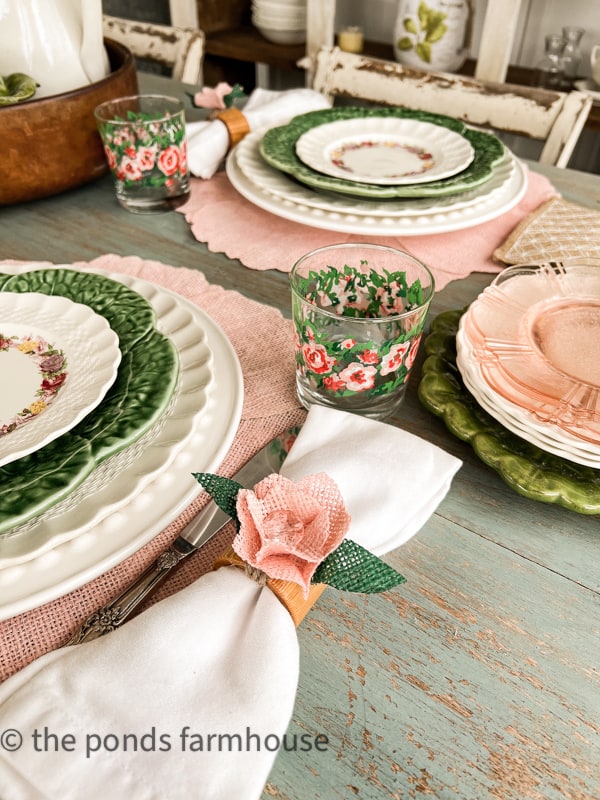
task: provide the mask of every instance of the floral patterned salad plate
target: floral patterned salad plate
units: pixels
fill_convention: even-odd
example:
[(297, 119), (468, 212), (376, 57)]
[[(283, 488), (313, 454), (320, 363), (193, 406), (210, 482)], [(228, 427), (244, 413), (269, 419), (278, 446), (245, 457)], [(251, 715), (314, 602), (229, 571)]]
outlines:
[(312, 128), (300, 136), (296, 143), (296, 154), (305, 164), (323, 174), (363, 183), (386, 185), (402, 185), (426, 183), (453, 175), (465, 169), (473, 160), (475, 153), (472, 145), (465, 137), (443, 126), (415, 119), (369, 117), (336, 121)]
[(100, 403), (115, 379), (121, 358), (118, 338), (105, 319), (87, 306), (64, 298), (35, 293), (2, 292), (0, 296), (0, 371), (3, 385), (0, 397), (0, 466), (35, 451), (72, 428)]
[[(444, 115), (393, 107), (385, 108), (368, 108), (341, 107), (310, 112), (295, 117), (286, 125), (273, 128), (266, 131), (260, 144), (260, 153), (267, 163), (303, 183), (316, 189), (368, 198), (435, 197), (460, 193), (485, 183), (490, 179), (496, 166), (503, 160), (505, 153), (504, 145), (495, 135), (468, 128), (460, 121)], [(381, 185), (372, 182), (362, 183), (348, 179), (324, 174), (310, 167), (299, 158), (296, 151), (296, 143), (303, 134), (319, 126), (340, 120), (377, 118), (381, 120), (389, 118), (418, 120), (447, 128), (463, 136), (474, 150), (474, 158), (468, 166), (457, 174), (424, 183)]]
[(59, 296), (87, 306), (97, 314), (105, 318), (118, 337), (121, 358), (114, 381), (93, 413), (88, 413), (74, 426), (44, 446), (19, 459), (0, 466), (0, 483), (2, 487), (2, 502), (0, 506), (0, 533), (6, 532), (45, 511), (71, 494), (100, 463), (131, 445), (151, 429), (170, 402), (178, 382), (179, 368), (178, 354), (171, 341), (157, 330), (152, 306), (136, 293), (124, 286), (101, 276), (91, 275), (72, 269), (42, 269), (18, 274), (0, 273), (0, 292), (17, 294), (33, 292), (51, 296)]

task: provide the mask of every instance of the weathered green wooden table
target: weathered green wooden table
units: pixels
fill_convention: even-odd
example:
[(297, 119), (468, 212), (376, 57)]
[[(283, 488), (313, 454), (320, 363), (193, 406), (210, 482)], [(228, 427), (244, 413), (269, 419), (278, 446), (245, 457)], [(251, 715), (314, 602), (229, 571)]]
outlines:
[[(418, 373), (396, 423), (448, 450), (465, 461), (447, 497), (416, 538), (386, 558), (409, 579), (399, 590), (370, 597), (326, 591), (300, 627), (301, 677), (289, 734), (324, 734), (330, 743), (324, 752), (279, 752), (263, 799), (438, 798), (442, 800), (591, 800), (600, 796), (600, 520), (520, 497), (421, 405), (417, 397)], [(126, 213), (117, 205), (109, 177), (55, 198), (0, 210), (0, 257), (70, 263), (108, 253), (137, 256), (199, 269), (212, 281), (290, 313), (286, 275), (252, 271), (195, 241), (182, 215), (139, 216)], [(600, 209), (600, 176), (546, 167), (543, 171), (566, 197)], [(449, 285), (435, 297), (431, 315), (468, 304), (492, 276), (477, 274)]]

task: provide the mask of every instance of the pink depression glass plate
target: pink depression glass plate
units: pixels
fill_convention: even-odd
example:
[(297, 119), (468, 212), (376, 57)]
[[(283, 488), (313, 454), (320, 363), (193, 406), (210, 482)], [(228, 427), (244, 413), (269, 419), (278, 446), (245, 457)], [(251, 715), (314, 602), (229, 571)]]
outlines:
[(594, 355), (600, 342), (600, 259), (587, 259), (533, 267), (512, 267), (504, 270), (470, 307), (465, 317), (465, 330), (473, 346), (473, 352), (486, 382), (500, 395), (534, 414), (540, 421), (554, 424), (594, 443), (600, 442), (600, 372)]
[(600, 444), (584, 439), (560, 427), (542, 422), (526, 409), (511, 402), (491, 388), (483, 377), (478, 361), (474, 358), (472, 345), (466, 331), (465, 316), (462, 316), (456, 338), (456, 346), (457, 352), (456, 363), (466, 388), (473, 396), (482, 408), (507, 429), (545, 451), (574, 462), (600, 470)]

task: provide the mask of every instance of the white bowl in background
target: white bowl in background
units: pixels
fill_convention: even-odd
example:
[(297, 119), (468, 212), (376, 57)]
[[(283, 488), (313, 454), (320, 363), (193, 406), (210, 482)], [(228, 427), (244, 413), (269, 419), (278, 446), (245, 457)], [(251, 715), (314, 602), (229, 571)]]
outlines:
[(273, 27), (281, 28), (287, 26), (291, 28), (296, 28), (300, 26), (306, 26), (306, 13), (284, 15), (286, 14), (273, 14), (256, 9), (252, 14), (252, 18), (256, 20), (261, 24), (269, 25), (273, 24)]
[(261, 10), (259, 11), (270, 12), (277, 15), (288, 14), (305, 14), (307, 9), (306, 4), (289, 4), (281, 5), (270, 0), (253, 0), (252, 9), (254, 11)]
[(267, 6), (274, 7), (278, 9), (288, 8), (301, 9), (306, 9), (307, 4), (306, 0), (277, 0), (275, 3), (275, 0), (252, 0), (252, 7), (261, 6)]
[(289, 30), (271, 29), (257, 25), (255, 26), (264, 37), (266, 39), (271, 42), (279, 44), (300, 44), (305, 42), (306, 38), (306, 30)]

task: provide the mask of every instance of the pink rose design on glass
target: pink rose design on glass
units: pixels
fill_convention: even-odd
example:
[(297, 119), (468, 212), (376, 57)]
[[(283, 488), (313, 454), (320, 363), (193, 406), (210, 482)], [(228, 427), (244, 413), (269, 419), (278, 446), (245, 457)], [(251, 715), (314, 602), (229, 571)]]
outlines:
[(395, 371), (401, 366), (406, 355), (411, 345), (410, 341), (398, 344), (397, 344), (392, 347), (387, 355), (382, 358), (381, 375), (383, 376)]
[(354, 362), (339, 373), (339, 377), (345, 384), (347, 389), (352, 391), (359, 392), (371, 389), (374, 385), (377, 372), (376, 368), (371, 366), (366, 366), (358, 362)]
[(365, 350), (361, 353), (357, 354), (359, 359), (363, 364), (375, 364), (379, 363), (379, 355), (376, 349), (368, 349), (370, 350)]
[(176, 173), (179, 168), (180, 159), (179, 148), (173, 145), (171, 145), (161, 152), (158, 159), (158, 167), (163, 174), (167, 176), (170, 176)]
[(143, 171), (152, 170), (154, 167), (156, 159), (156, 152), (155, 148), (149, 147), (143, 147), (138, 152), (138, 162), (140, 167)]
[(413, 365), (416, 358), (421, 338), (421, 335), (414, 340), (413, 340), (410, 351), (406, 358), (405, 365), (409, 372)]
[(236, 510), (240, 526), (232, 545), (237, 554), (247, 563), (272, 578), (295, 582), (301, 586), (307, 598), (311, 580), (320, 563), (337, 548), (344, 538), (351, 521), (337, 484), (325, 472), (305, 477), (297, 484), (277, 474), (270, 475), (255, 486), (253, 490), (241, 489), (237, 495)]
[(302, 355), (306, 365), (309, 370), (317, 374), (330, 373), (336, 362), (334, 358), (328, 356), (326, 349), (321, 345), (312, 343), (303, 345), (302, 350)]

